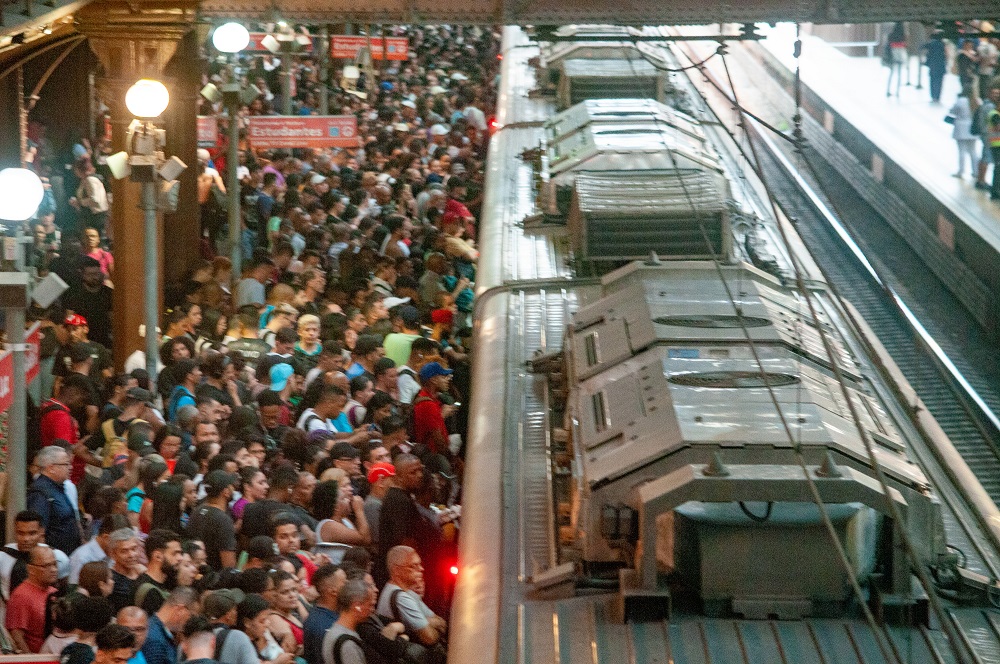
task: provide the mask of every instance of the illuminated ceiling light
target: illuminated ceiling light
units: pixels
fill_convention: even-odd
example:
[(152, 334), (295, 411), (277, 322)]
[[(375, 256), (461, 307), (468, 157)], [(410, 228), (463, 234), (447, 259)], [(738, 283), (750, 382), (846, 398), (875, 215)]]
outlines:
[(125, 98), (126, 107), (133, 115), (140, 118), (155, 118), (160, 116), (166, 108), (169, 102), (169, 94), (166, 88), (161, 82), (150, 79), (141, 79), (128, 89)]
[(44, 190), (41, 180), (33, 171), (22, 168), (7, 168), (0, 171), (0, 219), (17, 222), (29, 219), (36, 213), (44, 195)]
[(244, 49), (249, 45), (250, 35), (247, 29), (241, 24), (234, 22), (230, 22), (216, 28), (212, 38), (213, 44), (218, 51), (228, 53), (235, 53)]

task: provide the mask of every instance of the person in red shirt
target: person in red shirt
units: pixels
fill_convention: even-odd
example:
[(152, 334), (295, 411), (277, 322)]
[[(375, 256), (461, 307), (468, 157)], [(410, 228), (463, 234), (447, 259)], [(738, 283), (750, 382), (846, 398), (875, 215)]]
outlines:
[(42, 447), (52, 445), (55, 440), (67, 441), (73, 451), (71, 480), (77, 484), (83, 477), (87, 463), (100, 466), (101, 462), (85, 445), (80, 444), (79, 426), (72, 413), (77, 412), (89, 405), (89, 387), (84, 376), (74, 375), (69, 377), (62, 383), (57, 397), (46, 400), (39, 409), (40, 443)]
[(23, 653), (39, 653), (45, 639), (46, 613), (46, 601), (49, 595), (55, 591), (53, 585), (57, 579), (58, 569), (56, 558), (53, 549), (44, 544), (38, 544), (31, 551), (27, 570), (28, 576), (11, 594), (7, 606), (5, 625), (18, 652)]
[(452, 176), (448, 181), (448, 198), (441, 218), (442, 226), (460, 222), (464, 227), (466, 238), (475, 239), (475, 218), (462, 201), (467, 195), (467, 185), (464, 179)]
[(438, 362), (430, 362), (422, 367), (419, 373), (421, 389), (414, 399), (412, 412), (414, 437), (413, 442), (419, 448), (424, 445), (430, 452), (438, 454), (448, 454), (448, 433), (445, 421), (444, 407), (438, 393), (447, 392), (453, 371), (444, 367)]

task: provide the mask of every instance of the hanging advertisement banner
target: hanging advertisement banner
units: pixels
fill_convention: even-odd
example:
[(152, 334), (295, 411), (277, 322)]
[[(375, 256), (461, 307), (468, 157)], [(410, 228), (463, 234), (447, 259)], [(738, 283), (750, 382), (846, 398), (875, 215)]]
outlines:
[[(383, 39), (379, 37), (372, 37), (370, 41), (372, 53), (372, 59), (377, 60), (383, 59), (383, 51), (385, 51), (385, 57), (389, 60), (399, 60), (404, 61), (408, 59), (409, 44), (407, 38), (396, 38), (390, 37), (384, 39), (385, 45), (383, 49)], [(331, 57), (337, 59), (351, 59), (356, 58), (359, 50), (364, 47), (369, 45), (369, 38), (365, 36), (353, 36), (331, 35)]]
[(357, 128), (357, 118), (351, 114), (342, 116), (253, 116), (249, 117), (248, 137), (251, 144), (255, 149), (291, 148), (316, 148), (345, 147), (352, 148), (360, 146)]
[(198, 147), (208, 148), (216, 146), (218, 141), (218, 124), (216, 116), (197, 116), (197, 141)]

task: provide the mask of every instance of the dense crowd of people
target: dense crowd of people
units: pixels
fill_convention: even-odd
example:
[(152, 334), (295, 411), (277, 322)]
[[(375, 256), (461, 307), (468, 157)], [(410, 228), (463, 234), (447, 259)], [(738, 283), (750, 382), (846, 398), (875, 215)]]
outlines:
[[(170, 289), (161, 326), (157, 376), (148, 375), (143, 349), (135, 349), (123, 367), (112, 366), (112, 289), (136, 286), (116, 283), (103, 141), (78, 140), (68, 160), (73, 173), (51, 183), (34, 227), (33, 264), (39, 276), (55, 271), (70, 287), (57, 304), (33, 316), (42, 323), (41, 371), (30, 410), (28, 442), (33, 461), (27, 504), (0, 555), (0, 591), (11, 652), (59, 654), (64, 664), (173, 664), (177, 661), (292, 664), (444, 661), (460, 524), (461, 477), (470, 371), (469, 346), (484, 161), (499, 64), (499, 35), (479, 28), (430, 27), (392, 32), (409, 38), (408, 60), (363, 68), (357, 81), (335, 68), (330, 81), (321, 81), (311, 52), (290, 56), (294, 114), (314, 114), (324, 85), (333, 114), (354, 114), (362, 140), (359, 148), (258, 150), (242, 136), (239, 164), (225, 164), (226, 140), (199, 152), (198, 194), (203, 232), (202, 257), (187, 281)], [(240, 74), (261, 93), (241, 110), (240, 121), (281, 107), (280, 61), (270, 54), (243, 57)], [(242, 187), (245, 264), (234, 280), (227, 245), (224, 173), (235, 166)], [(41, 174), (60, 172), (36, 127), (32, 145)], [(207, 100), (200, 112), (228, 120)], [(220, 67), (213, 63), (204, 78), (219, 81)]]

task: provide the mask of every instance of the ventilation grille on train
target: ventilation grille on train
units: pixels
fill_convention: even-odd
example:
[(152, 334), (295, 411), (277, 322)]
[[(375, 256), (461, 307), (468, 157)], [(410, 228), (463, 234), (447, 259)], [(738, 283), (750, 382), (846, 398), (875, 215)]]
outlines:
[(751, 316), (738, 317), (734, 315), (705, 315), (693, 316), (667, 316), (657, 317), (652, 320), (659, 324), (678, 327), (701, 328), (724, 328), (728, 329), (745, 327), (750, 328), (770, 326), (773, 322), (766, 318)]
[(612, 78), (573, 78), (570, 87), (570, 104), (573, 105), (591, 99), (617, 99), (650, 98), (654, 99), (658, 98), (657, 80), (653, 78), (624, 78), (620, 79)]
[(801, 380), (796, 376), (790, 374), (771, 372), (766, 373), (746, 371), (719, 371), (717, 372), (702, 372), (688, 373), (671, 376), (668, 380), (673, 384), (696, 387), (709, 388), (741, 388), (745, 389), (752, 388), (779, 387), (798, 384)]

